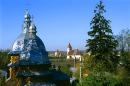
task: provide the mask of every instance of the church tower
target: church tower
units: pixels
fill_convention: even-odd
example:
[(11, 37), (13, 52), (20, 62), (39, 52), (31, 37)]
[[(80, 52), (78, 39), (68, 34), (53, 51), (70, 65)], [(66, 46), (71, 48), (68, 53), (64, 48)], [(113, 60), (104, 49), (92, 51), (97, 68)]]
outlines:
[(71, 50), (72, 52), (72, 47), (70, 43), (69, 42), (67, 49), (67, 55)]
[(18, 36), (14, 43), (10, 52), (9, 53), (10, 63), (8, 64), (9, 70), (9, 77), (6, 81), (6, 86), (62, 86), (63, 83), (65, 84), (63, 86), (69, 86), (69, 82), (70, 80), (68, 76), (62, 72), (60, 71), (54, 70), (51, 68), (51, 64), (48, 57), (48, 53), (45, 48), (44, 44), (41, 39), (37, 36), (37, 29), (34, 23), (34, 22), (31, 21), (31, 17), (28, 11), (27, 10), (24, 16), (24, 21), (22, 33)]

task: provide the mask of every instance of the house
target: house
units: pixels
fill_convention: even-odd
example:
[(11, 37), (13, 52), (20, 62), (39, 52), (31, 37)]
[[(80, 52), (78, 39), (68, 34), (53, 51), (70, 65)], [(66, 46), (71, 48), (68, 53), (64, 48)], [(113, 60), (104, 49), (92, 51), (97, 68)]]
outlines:
[(81, 54), (79, 50), (80, 49), (73, 49), (70, 43), (69, 42), (67, 49), (67, 59), (81, 59)]
[(55, 54), (55, 57), (61, 57), (62, 53), (61, 55), (61, 52), (57, 49), (54, 54)]

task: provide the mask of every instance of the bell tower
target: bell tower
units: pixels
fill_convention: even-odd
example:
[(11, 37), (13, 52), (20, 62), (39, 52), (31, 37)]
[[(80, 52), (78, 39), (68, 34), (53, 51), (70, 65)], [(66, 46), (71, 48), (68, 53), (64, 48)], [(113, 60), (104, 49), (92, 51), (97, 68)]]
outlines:
[(70, 43), (69, 42), (67, 49), (67, 55), (72, 49), (72, 47)]

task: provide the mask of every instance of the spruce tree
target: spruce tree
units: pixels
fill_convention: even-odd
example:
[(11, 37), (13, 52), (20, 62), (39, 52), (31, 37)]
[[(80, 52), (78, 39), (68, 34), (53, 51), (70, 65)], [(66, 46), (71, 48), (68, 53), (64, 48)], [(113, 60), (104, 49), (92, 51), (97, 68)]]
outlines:
[(116, 64), (118, 61), (117, 62), (118, 57), (117, 59), (115, 52), (117, 45), (118, 44), (113, 35), (110, 24), (110, 20), (108, 20), (104, 17), (104, 13), (106, 12), (104, 8), (104, 6), (101, 0), (99, 4), (98, 3), (95, 10), (94, 11), (94, 16), (90, 24), (91, 31), (88, 32), (88, 34), (90, 37), (91, 38), (87, 40), (87, 46), (86, 44), (87, 49), (88, 50), (86, 51), (91, 53), (91, 60), (89, 67), (92, 69), (96, 69), (96, 71), (110, 71), (114, 70), (115, 66), (116, 68)]

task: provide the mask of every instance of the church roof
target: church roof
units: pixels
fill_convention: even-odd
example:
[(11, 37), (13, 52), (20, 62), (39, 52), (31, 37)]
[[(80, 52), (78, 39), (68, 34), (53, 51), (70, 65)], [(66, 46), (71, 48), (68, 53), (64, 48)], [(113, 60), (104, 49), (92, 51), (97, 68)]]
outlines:
[(68, 53), (68, 55), (73, 55), (74, 54), (74, 50), (70, 50)]
[(77, 49), (73, 50), (70, 50), (68, 53), (68, 55), (81, 55), (80, 51)]
[(29, 61), (29, 63), (45, 64), (50, 64), (48, 57), (48, 53), (47, 53), (43, 42), (42, 41), (36, 34), (37, 33), (35, 24), (31, 21), (31, 17), (29, 13), (30, 12), (26, 12), (24, 17), (24, 21), (22, 33), (18, 36), (13, 45), (10, 53), (8, 54), (18, 54), (20, 55), (20, 59), (18, 60), (24, 60)]
[(80, 51), (77, 49), (76, 49), (74, 53), (76, 55), (81, 55)]

